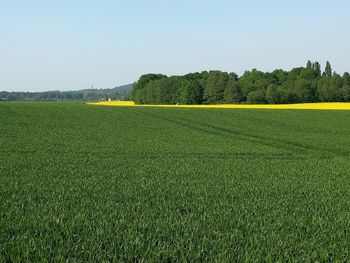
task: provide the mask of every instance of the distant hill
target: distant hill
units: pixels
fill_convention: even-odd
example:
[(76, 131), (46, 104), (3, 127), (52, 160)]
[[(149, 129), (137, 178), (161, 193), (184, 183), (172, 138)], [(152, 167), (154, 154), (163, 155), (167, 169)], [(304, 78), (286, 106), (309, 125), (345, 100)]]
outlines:
[(75, 91), (56, 91), (34, 92), (14, 92), (0, 91), (0, 100), (7, 101), (26, 100), (49, 101), (79, 100), (86, 101), (109, 100), (107, 99), (118, 100), (129, 100), (131, 96), (131, 91), (134, 84), (128, 84), (112, 88), (102, 89), (87, 89)]

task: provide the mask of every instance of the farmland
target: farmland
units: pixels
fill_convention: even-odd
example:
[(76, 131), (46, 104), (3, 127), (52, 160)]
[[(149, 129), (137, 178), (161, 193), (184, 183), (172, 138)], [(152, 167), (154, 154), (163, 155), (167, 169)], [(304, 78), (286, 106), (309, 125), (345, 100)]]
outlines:
[(350, 259), (350, 138), (350, 111), (234, 109), (159, 108), (153, 107), (106, 107), (73, 103), (6, 102), (0, 105), (0, 261), (53, 261), (95, 261), (144, 261), (148, 262), (197, 261), (345, 261)]

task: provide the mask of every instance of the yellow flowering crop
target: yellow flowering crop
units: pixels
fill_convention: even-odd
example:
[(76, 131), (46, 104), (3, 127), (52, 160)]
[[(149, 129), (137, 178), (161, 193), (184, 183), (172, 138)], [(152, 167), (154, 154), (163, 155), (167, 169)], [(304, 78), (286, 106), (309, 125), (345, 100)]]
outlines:
[(135, 105), (134, 101), (102, 101), (102, 102), (86, 103), (92, 105), (111, 106), (135, 106)]
[(291, 104), (229, 104), (207, 105), (138, 105), (131, 101), (102, 101), (104, 102), (87, 103), (91, 105), (112, 106), (124, 106), (151, 107), (155, 107), (178, 108), (217, 108), (238, 109), (289, 109), (312, 110), (350, 110), (350, 103), (313, 103)]

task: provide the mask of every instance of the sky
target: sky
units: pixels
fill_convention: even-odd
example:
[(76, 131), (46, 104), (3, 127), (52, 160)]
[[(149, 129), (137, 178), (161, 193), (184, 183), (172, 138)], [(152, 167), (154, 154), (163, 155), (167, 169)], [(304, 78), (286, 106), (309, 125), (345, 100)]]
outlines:
[(206, 70), (221, 70), (241, 74), (246, 70), (255, 68), (264, 71), (271, 71), (277, 68), (288, 70), (292, 68), (305, 65), (308, 59), (320, 62), (323, 67), (328, 59), (331, 63), (334, 70), (341, 74), (350, 70), (350, 18), (350, 1), (345, 0), (218, 0), (53, 0), (0, 0), (0, 90), (15, 91), (72, 90), (91, 88), (110, 88), (135, 82), (144, 73), (160, 73), (168, 75), (178, 75)]

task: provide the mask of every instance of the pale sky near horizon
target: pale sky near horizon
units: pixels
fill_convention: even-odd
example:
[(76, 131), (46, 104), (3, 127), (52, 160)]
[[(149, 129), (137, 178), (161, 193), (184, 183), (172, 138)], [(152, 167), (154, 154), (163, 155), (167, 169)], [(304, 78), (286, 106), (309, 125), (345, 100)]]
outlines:
[(263, 71), (270, 71), (277, 68), (288, 70), (294, 67), (303, 66), (308, 59), (319, 61), (323, 67), (327, 59), (331, 62), (334, 70), (341, 74), (345, 71), (350, 71), (350, 18), (350, 1), (346, 0), (251, 0), (239, 1), (219, 0), (215, 1), (197, 0), (136, 0), (120, 1), (64, 0), (58, 1), (32, 0), (0, 0), (0, 90), (15, 91), (72, 90), (90, 88), (93, 83), (95, 88), (109, 88), (134, 82), (144, 73), (161, 73), (169, 75), (176, 75), (206, 70), (221, 70), (241, 74), (246, 70), (256, 68)]

